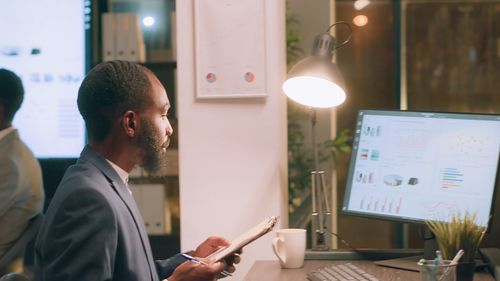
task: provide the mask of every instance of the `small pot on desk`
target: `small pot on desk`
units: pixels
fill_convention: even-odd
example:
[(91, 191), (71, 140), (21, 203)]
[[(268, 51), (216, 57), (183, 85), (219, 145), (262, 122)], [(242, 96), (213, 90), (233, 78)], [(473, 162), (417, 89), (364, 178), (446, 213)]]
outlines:
[(474, 274), (476, 265), (474, 261), (470, 261), (472, 262), (459, 262), (456, 267), (456, 281), (473, 281)]

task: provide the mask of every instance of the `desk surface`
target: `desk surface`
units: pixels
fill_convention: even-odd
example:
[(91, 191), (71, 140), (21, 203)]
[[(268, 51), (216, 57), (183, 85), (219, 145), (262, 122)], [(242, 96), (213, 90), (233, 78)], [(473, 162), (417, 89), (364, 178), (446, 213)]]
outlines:
[[(244, 279), (244, 281), (303, 281), (307, 280), (307, 273), (312, 270), (318, 269), (333, 264), (339, 264), (349, 262), (361, 268), (376, 277), (382, 281), (389, 280), (399, 280), (404, 281), (419, 280), (419, 273), (415, 272), (395, 269), (375, 265), (372, 261), (362, 260), (351, 260), (347, 261), (331, 260), (306, 260), (303, 268), (297, 269), (281, 269), (278, 261), (257, 261), (252, 267)], [(481, 272), (476, 272), (474, 276), (474, 281), (494, 281), (494, 279), (490, 273), (486, 270)]]

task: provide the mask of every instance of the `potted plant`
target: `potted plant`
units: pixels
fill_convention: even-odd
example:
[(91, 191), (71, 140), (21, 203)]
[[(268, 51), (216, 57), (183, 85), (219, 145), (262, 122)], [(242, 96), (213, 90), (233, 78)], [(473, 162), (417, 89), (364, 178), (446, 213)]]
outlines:
[(474, 258), (475, 254), (478, 249), (482, 239), (486, 230), (486, 226), (482, 226), (477, 223), (477, 214), (475, 213), (471, 214), (467, 212), (463, 215), (457, 213), (453, 214), (450, 221), (438, 220), (430, 221), (426, 221), (426, 224), (435, 236), (439, 249), (442, 254), (444, 260), (452, 260), (455, 255), (460, 249), (464, 249), (464, 254), (459, 262), (457, 266), (457, 281), (472, 281), (475, 267)]

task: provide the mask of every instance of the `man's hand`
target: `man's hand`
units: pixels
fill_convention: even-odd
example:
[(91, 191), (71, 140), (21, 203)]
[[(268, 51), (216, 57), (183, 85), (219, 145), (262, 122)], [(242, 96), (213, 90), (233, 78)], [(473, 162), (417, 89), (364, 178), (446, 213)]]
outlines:
[(223, 261), (226, 264), (225, 271), (231, 273), (235, 272), (236, 268), (235, 268), (234, 264), (238, 264), (241, 260), (241, 258), (240, 256), (242, 252), (242, 249), (239, 250), (225, 258)]
[(221, 237), (217, 237), (214, 236), (207, 238), (204, 242), (200, 244), (192, 254), (193, 256), (198, 257), (204, 258), (216, 251), (222, 248), (226, 247), (230, 245), (230, 242), (225, 239)]
[[(203, 258), (208, 256), (214, 252), (222, 248), (229, 246), (230, 242), (223, 238), (219, 237), (212, 236), (210, 237), (198, 246), (195, 251), (191, 253), (194, 256)], [(240, 250), (231, 255), (224, 259), (224, 263), (226, 264), (225, 270), (230, 273), (233, 273), (235, 270), (234, 264), (238, 264), (241, 260), (240, 255), (242, 251)]]
[(216, 280), (216, 276), (225, 268), (225, 264), (221, 262), (211, 263), (205, 265), (187, 261), (182, 264), (176, 268), (172, 275), (168, 277), (168, 281), (211, 281)]

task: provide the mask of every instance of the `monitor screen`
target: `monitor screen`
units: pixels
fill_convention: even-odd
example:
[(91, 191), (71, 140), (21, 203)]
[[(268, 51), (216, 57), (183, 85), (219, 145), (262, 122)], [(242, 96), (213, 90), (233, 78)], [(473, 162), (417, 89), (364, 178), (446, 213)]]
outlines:
[(477, 224), (487, 225), (492, 209), (500, 156), (500, 115), (492, 115), (399, 111), (361, 110), (358, 115), (344, 201), (342, 208), (344, 213), (349, 214), (408, 222), (423, 222), (427, 220), (449, 220), (452, 214), (477, 213)]
[(76, 100), (78, 88), (87, 70), (90, 59), (89, 55), (91, 20), (91, 0), (72, 0), (68, 1), (50, 0), (43, 1), (35, 0), (18, 0), (16, 1), (3, 1), (0, 11), (0, 68), (6, 68), (16, 73), (22, 79), (25, 91), (24, 102), (14, 118), (13, 124), (19, 131), (21, 137), (34, 153), (37, 158), (73, 158), (78, 156), (85, 143), (85, 132), (84, 123), (77, 109)]

